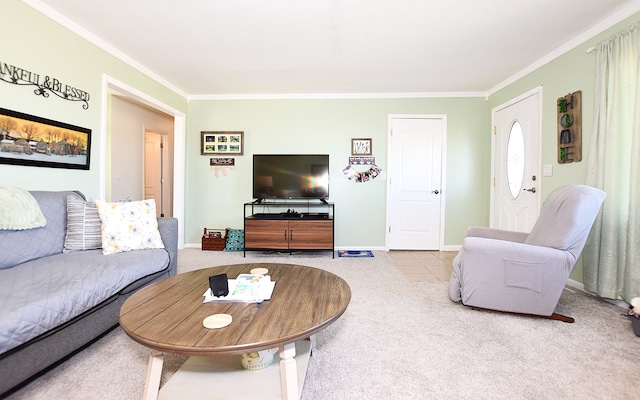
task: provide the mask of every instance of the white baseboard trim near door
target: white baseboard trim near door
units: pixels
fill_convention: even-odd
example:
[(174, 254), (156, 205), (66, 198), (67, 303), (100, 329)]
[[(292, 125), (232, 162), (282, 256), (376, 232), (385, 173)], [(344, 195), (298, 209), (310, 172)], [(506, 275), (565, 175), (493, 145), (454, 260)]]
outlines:
[[(585, 290), (583, 283), (570, 279), (569, 279), (566, 284), (568, 286), (591, 296), (600, 298), (600, 297), (595, 294)], [(615, 300), (611, 299), (601, 298), (603, 300), (620, 307), (626, 309), (630, 306), (625, 301), (621, 299)]]
[(570, 279), (569, 279), (566, 284), (566, 285), (585, 293), (591, 294), (584, 289), (584, 284), (574, 280)]
[[(387, 251), (391, 250), (383, 246), (363, 246), (359, 245), (357, 246), (336, 246), (334, 250), (366, 250), (383, 251)], [(462, 245), (445, 245), (441, 251), (453, 251), (458, 252), (462, 247)], [(186, 248), (200, 248), (202, 247), (201, 243), (188, 243), (183, 246)]]
[(388, 251), (388, 249), (383, 246), (336, 246), (335, 249), (336, 251), (341, 250), (347, 250), (362, 251), (366, 250), (379, 251)]

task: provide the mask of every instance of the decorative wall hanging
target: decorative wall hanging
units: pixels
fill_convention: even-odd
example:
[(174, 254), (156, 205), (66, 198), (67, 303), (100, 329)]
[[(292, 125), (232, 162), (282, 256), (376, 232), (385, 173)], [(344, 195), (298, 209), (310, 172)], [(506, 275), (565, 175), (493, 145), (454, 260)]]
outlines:
[(211, 158), (210, 161), (210, 165), (213, 166), (234, 166), (235, 164), (235, 159), (233, 158)]
[(369, 157), (349, 157), (349, 165), (374, 165), (375, 163), (375, 157), (371, 156)]
[(215, 177), (223, 176), (227, 176), (230, 170), (234, 169), (235, 163), (235, 158), (210, 158), (210, 167), (215, 173)]
[(90, 93), (66, 84), (56, 78), (45, 76), (5, 63), (0, 62), (0, 80), (12, 84), (18, 85), (35, 86), (34, 94), (48, 98), (50, 93), (55, 95), (60, 98), (65, 100), (84, 103), (81, 107), (86, 110), (89, 108)]
[(0, 163), (5, 164), (44, 167), (88, 170), (90, 166), (91, 140), (91, 130), (26, 114), (0, 108)]
[(351, 154), (355, 156), (358, 155), (372, 155), (372, 138), (351, 138)]
[(366, 171), (361, 172), (357, 171), (350, 165), (343, 169), (343, 172), (348, 179), (354, 182), (359, 183), (367, 182), (371, 180), (376, 178), (383, 170), (376, 165), (374, 165)]
[(558, 119), (558, 163), (563, 163), (580, 162), (582, 158), (582, 117), (581, 112), (582, 108), (581, 95), (581, 91), (577, 91), (558, 98), (557, 102), (558, 112), (557, 110)]
[(243, 132), (241, 131), (218, 132), (210, 131), (201, 131), (201, 155), (243, 155)]

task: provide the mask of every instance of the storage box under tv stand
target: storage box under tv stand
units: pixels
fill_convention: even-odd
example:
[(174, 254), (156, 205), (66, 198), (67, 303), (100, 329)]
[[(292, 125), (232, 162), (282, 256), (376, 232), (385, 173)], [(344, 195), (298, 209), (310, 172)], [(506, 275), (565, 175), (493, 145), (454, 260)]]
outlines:
[(279, 251), (291, 253), (299, 251), (331, 251), (334, 258), (334, 204), (326, 201), (314, 199), (314, 200), (265, 200), (244, 203), (244, 232), (245, 236), (244, 257), (247, 251)]

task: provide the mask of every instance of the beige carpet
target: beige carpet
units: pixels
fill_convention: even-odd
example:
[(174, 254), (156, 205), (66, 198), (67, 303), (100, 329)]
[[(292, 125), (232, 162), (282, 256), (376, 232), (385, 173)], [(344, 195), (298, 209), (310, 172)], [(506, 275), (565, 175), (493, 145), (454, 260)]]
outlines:
[[(253, 252), (243, 258), (241, 253), (205, 252), (193, 249), (179, 251), (179, 272), (210, 266), (250, 262), (274, 262), (295, 263), (326, 269), (344, 278), (352, 288), (352, 300), (345, 314), (335, 323), (317, 335), (317, 347), (311, 359), (303, 392), (303, 399), (619, 399), (639, 399), (638, 379), (640, 372), (640, 339), (633, 334), (630, 321), (620, 316), (622, 309), (584, 294), (573, 292), (563, 294), (557, 311), (577, 318), (574, 324), (474, 311), (448, 300), (446, 283), (411, 283), (397, 270), (387, 252), (375, 252), (375, 258), (332, 258), (326, 253), (289, 255), (269, 255)], [(90, 347), (13, 395), (8, 399), (141, 399), (149, 352), (131, 340), (118, 328)], [(185, 361), (181, 356), (167, 356), (163, 381)]]

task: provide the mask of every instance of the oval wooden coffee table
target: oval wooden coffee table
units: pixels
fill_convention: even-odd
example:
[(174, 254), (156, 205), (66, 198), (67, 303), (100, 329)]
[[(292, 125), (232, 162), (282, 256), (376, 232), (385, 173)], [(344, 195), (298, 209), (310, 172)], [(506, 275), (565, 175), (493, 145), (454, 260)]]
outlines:
[[(156, 399), (158, 394), (164, 353), (206, 357), (191, 357), (201, 360), (187, 367), (197, 371), (203, 362), (215, 362), (220, 359), (229, 363), (229, 356), (278, 348), (280, 361), (280, 390), (282, 399), (295, 399), (300, 397), (310, 346), (306, 340), (338, 319), (345, 312), (352, 294), (347, 283), (335, 274), (317, 268), (287, 264), (260, 264), (252, 263), (213, 267), (180, 274), (149, 285), (131, 296), (123, 305), (120, 312), (120, 325), (131, 338), (152, 350), (149, 365), (145, 390), (145, 399)], [(203, 303), (203, 295), (209, 286), (208, 276), (224, 273), (231, 279), (258, 267), (267, 268), (271, 277), (276, 283), (271, 299), (260, 303), (232, 302), (218, 302)], [(241, 392), (246, 389), (247, 383), (241, 380), (261, 378), (265, 371), (247, 371), (240, 368), (240, 358), (236, 356), (233, 367), (211, 367), (210, 370), (225, 372), (219, 374), (224, 385), (210, 383), (215, 374), (205, 374), (210, 385), (214, 385), (214, 392), (226, 387), (227, 393), (220, 398), (228, 398), (228, 392), (246, 398)], [(233, 318), (231, 325), (218, 329), (208, 329), (203, 326), (203, 319), (213, 314), (230, 314)], [(300, 371), (295, 358), (297, 346), (306, 354), (305, 367)], [(188, 380), (190, 376), (202, 376), (202, 373), (185, 374), (183, 378)], [(230, 383), (230, 376), (239, 377), (240, 382)], [(197, 383), (188, 383), (190, 387), (203, 386)], [(212, 398), (210, 393), (201, 398)], [(171, 379), (178, 378), (180, 371)]]

